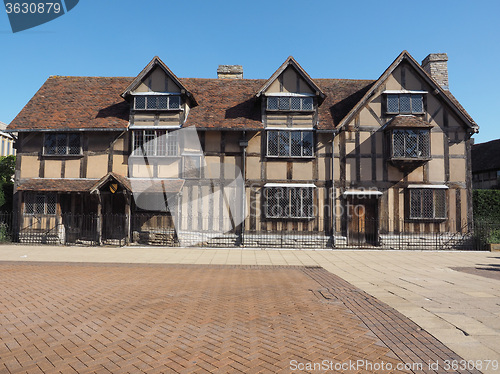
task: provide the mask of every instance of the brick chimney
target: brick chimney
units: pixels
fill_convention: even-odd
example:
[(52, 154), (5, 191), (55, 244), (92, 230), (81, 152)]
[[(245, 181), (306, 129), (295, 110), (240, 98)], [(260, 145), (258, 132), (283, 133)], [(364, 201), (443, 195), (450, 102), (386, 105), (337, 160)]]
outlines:
[(448, 57), (446, 53), (430, 53), (422, 62), (422, 67), (444, 90), (449, 90), (448, 74), (448, 70), (447, 65)]
[(219, 79), (242, 79), (243, 77), (243, 67), (240, 65), (219, 65), (217, 70), (217, 74)]

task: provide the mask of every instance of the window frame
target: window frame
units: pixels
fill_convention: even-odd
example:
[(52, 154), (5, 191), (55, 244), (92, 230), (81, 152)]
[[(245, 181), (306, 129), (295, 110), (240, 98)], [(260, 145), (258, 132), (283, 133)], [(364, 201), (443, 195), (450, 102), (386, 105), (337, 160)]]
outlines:
[[(43, 148), (42, 152), (43, 156), (60, 157), (77, 157), (83, 155), (82, 144), (82, 138), (81, 133), (75, 132), (48, 132), (44, 134), (43, 143)], [(70, 145), (70, 136), (77, 136), (78, 140), (78, 145), (79, 153), (69, 153), (70, 149), (75, 146)], [(65, 136), (65, 153), (57, 153), (58, 149), (57, 140), (58, 135), (60, 137)], [(47, 148), (48, 148), (47, 143), (47, 139), (50, 135), (55, 137), (54, 142), (55, 143), (54, 148), (55, 148), (54, 153), (48, 153)]]
[[(272, 96), (266, 96), (265, 107), (266, 105), (266, 111), (277, 112), (313, 112), (315, 109), (314, 97), (312, 96), (293, 95), (285, 96), (274, 95)], [(300, 109), (292, 109), (292, 99), (300, 99)], [(269, 103), (269, 99), (277, 99), (276, 109), (270, 108)], [(304, 104), (306, 99), (311, 99), (311, 108), (304, 108)], [(281, 102), (287, 100), (288, 104), (287, 108), (280, 108)]]
[[(425, 113), (424, 93), (401, 92), (402, 93), (386, 93), (385, 103), (386, 107), (386, 114), (392, 115), (403, 114), (414, 114), (421, 115)], [(410, 111), (401, 111), (401, 97), (402, 95), (406, 96), (410, 96)], [(396, 111), (389, 111), (389, 98), (397, 96), (398, 110)], [(421, 97), (421, 111), (413, 111), (413, 97)]]
[[(23, 209), (23, 214), (30, 216), (41, 216), (45, 215), (54, 216), (57, 214), (57, 207), (58, 195), (55, 193), (44, 193), (32, 192), (28, 192), (24, 194)], [(39, 197), (43, 198), (43, 212), (37, 211), (37, 205), (41, 204), (37, 200)], [(27, 204), (31, 198), (31, 204), (33, 204), (33, 211), (28, 213), (27, 208)], [(53, 204), (53, 209), (49, 210), (49, 204)], [(49, 197), (52, 197), (53, 201), (49, 201)]]
[[(147, 128), (149, 129), (136, 129), (132, 130), (132, 138), (131, 157), (179, 157), (180, 149), (178, 142), (178, 137), (176, 131), (160, 130)], [(153, 150), (152, 155), (144, 151), (144, 145), (146, 137), (152, 135), (147, 132), (153, 132), (153, 143), (151, 146)], [(159, 145), (165, 149), (159, 152)], [(139, 133), (140, 135), (140, 144), (138, 143)], [(159, 142), (164, 139), (163, 143)], [(137, 152), (138, 148), (141, 152)], [(175, 149), (175, 151), (171, 150)]]
[[(305, 129), (297, 130), (286, 128), (282, 129), (266, 129), (266, 157), (273, 158), (315, 158), (314, 145), (314, 130), (303, 130)], [(292, 155), (294, 147), (292, 134), (296, 134), (300, 132), (300, 155)], [(281, 154), (280, 143), (281, 135), (287, 133), (288, 135), (288, 145), (286, 145), (288, 150), (287, 154)], [(309, 134), (311, 138), (310, 141), (311, 142), (310, 151), (305, 154), (304, 139), (304, 134)], [(271, 154), (270, 151), (271, 147), (270, 146), (271, 134), (276, 134), (276, 154)]]
[[(202, 168), (203, 158), (202, 160), (203, 155), (199, 154), (183, 154), (182, 157), (182, 178), (187, 179), (201, 179), (202, 177)], [(197, 161), (198, 167), (188, 169), (187, 171), (186, 166), (186, 160), (188, 159), (195, 159), (199, 161)], [(196, 172), (196, 175), (192, 175), (193, 170), (197, 171)]]
[[(170, 94), (150, 93), (152, 94), (133, 95), (133, 109), (137, 111), (182, 111), (182, 102), (180, 94)], [(159, 103), (159, 97), (164, 97), (168, 100), (165, 108), (160, 108)], [(145, 102), (144, 101), (144, 107), (137, 108), (137, 98), (144, 98)], [(155, 107), (148, 108), (148, 102), (153, 99), (154, 99), (156, 103)], [(171, 107), (171, 99), (177, 99), (176, 107)]]
[[(393, 160), (431, 160), (431, 142), (430, 129), (424, 128), (393, 128), (390, 132), (390, 158)], [(408, 155), (407, 144), (409, 136), (415, 136), (415, 132), (417, 135), (417, 141), (416, 148), (418, 152), (420, 141), (422, 140), (418, 134), (425, 134), (427, 141), (426, 150), (425, 148), (426, 153), (421, 156), (417, 156), (413, 157)], [(399, 132), (404, 134), (403, 156), (396, 155), (395, 148), (395, 134)], [(409, 133), (413, 132), (414, 134)]]
[[(408, 188), (407, 199), (408, 203), (408, 219), (414, 221), (442, 221), (447, 219), (447, 189), (443, 188), (421, 187), (423, 188)], [(425, 205), (431, 203), (432, 216), (426, 216), (424, 211)], [(440, 217), (436, 204), (438, 198), (442, 199), (441, 203), (442, 207), (443, 215)], [(414, 211), (418, 208), (413, 206), (415, 201), (418, 200), (420, 215), (414, 215)], [(424, 192), (432, 192), (432, 198), (430, 199)], [(437, 195), (438, 193), (442, 195), (439, 198)], [(415, 196), (418, 192), (420, 196)], [(428, 210), (429, 206), (427, 206)]]
[[(315, 187), (306, 187), (288, 186), (284, 185), (282, 186), (275, 186), (263, 187), (264, 207), (265, 219), (305, 220), (316, 219), (315, 204)], [(281, 196), (278, 200), (277, 204), (280, 206), (279, 199), (286, 199), (284, 204), (285, 212), (284, 214), (273, 214), (273, 207), (270, 207), (269, 202), (271, 198), (269, 194), (271, 190), (281, 190)], [(293, 204), (298, 202), (300, 203), (300, 207), (295, 206), (297, 213), (292, 215)], [(310, 205), (303, 206), (307, 203), (303, 202), (306, 198), (310, 198)], [(304, 194), (305, 191), (311, 195), (309, 197)], [(309, 214), (303, 214), (305, 211)]]

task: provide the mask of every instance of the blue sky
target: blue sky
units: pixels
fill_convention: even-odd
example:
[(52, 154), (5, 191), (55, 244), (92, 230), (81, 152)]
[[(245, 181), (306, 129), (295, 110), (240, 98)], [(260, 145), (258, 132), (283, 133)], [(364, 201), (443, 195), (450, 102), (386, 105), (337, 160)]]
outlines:
[(0, 7), (0, 74), (3, 88), (0, 92), (0, 121), (10, 122), (50, 75), (105, 76), (136, 76), (154, 55), (159, 55), (178, 77), (215, 78), (218, 64), (243, 64), (245, 78), (268, 78), (289, 55), (293, 55), (313, 78), (377, 79), (402, 50), (407, 49), (418, 62), (432, 52), (448, 52), (450, 89), (480, 126), (480, 133), (475, 136), (477, 143), (500, 138), (500, 121), (496, 111), (500, 102), (500, 72), (498, 60), (500, 56), (499, 1), (421, 1), (417, 2), (383, 1), (350, 2), (342, 1), (233, 1), (103, 0), (82, 0), (75, 8), (65, 15), (41, 26), (15, 34), (11, 32), (7, 14)]

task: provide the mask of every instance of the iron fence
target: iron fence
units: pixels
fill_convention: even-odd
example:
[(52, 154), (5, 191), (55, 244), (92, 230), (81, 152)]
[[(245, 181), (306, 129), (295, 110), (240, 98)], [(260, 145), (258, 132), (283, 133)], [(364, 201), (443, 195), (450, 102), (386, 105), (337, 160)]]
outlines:
[(64, 214), (60, 216), (50, 215), (25, 215), (14, 220), (13, 213), (0, 213), (0, 242), (18, 242), (26, 244), (94, 245), (150, 245), (176, 247), (192, 246), (207, 247), (236, 247), (259, 248), (349, 249), (354, 248), (429, 250), (449, 249), (462, 250), (488, 250), (490, 243), (500, 243), (500, 222), (479, 220), (471, 224), (465, 221), (444, 220), (436, 222), (357, 218), (337, 219), (333, 225), (330, 221), (321, 219), (283, 220), (270, 220), (261, 222), (251, 229), (242, 225), (234, 227), (230, 219), (213, 219), (199, 215), (195, 217), (186, 217), (176, 220), (168, 214), (138, 213), (129, 216), (122, 214), (97, 216), (91, 215)]

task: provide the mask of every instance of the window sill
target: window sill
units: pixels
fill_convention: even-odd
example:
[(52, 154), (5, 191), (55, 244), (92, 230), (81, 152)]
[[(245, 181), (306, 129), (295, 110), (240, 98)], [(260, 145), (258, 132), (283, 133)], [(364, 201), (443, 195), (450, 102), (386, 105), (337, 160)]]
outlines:
[(46, 158), (52, 158), (52, 159), (56, 158), (67, 159), (75, 158), (80, 158), (84, 156), (84, 154), (68, 154), (64, 155), (60, 154), (42, 154), (41, 157)]
[(287, 160), (291, 159), (296, 160), (312, 160), (316, 158), (316, 156), (315, 155), (309, 156), (274, 156), (266, 155), (266, 158), (274, 160)]
[(305, 110), (294, 110), (286, 109), (288, 110), (272, 109), (267, 109), (266, 107), (266, 112), (275, 113), (306, 113), (306, 114), (315, 112), (315, 109)]
[(311, 221), (315, 219), (317, 217), (266, 217), (266, 220), (273, 221), (294, 221), (292, 222), (301, 221)]
[(445, 222), (448, 218), (408, 218), (405, 220), (409, 223), (441, 223)]

